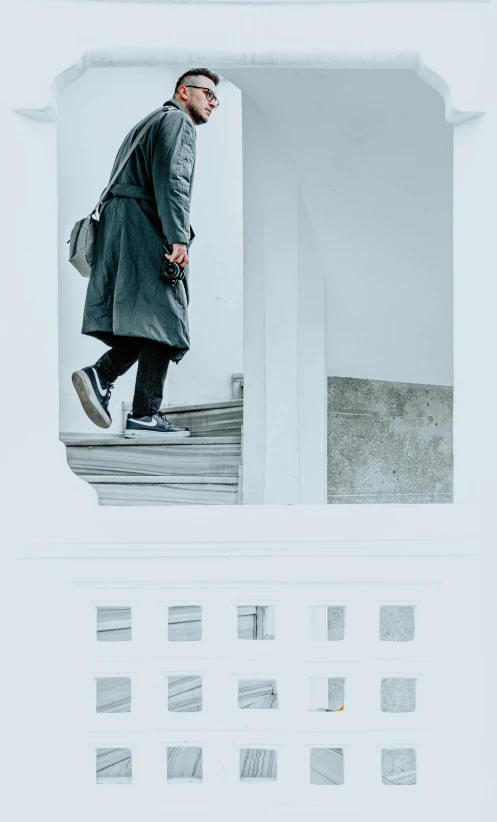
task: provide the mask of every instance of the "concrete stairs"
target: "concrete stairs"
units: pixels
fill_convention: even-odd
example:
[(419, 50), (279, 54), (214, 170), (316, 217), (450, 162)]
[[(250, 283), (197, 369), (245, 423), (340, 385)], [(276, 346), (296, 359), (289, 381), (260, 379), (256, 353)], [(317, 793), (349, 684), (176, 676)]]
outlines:
[[(235, 399), (231, 401), (198, 405), (163, 407), (169, 419), (180, 425), (187, 425), (192, 433), (192, 437), (173, 441), (154, 436), (137, 439), (127, 439), (122, 435), (100, 433), (90, 434), (65, 433), (59, 436), (66, 446), (68, 464), (74, 472), (97, 491), (100, 505), (149, 505), (216, 504), (229, 505), (241, 503), (242, 420), (243, 399)], [(123, 404), (122, 415), (123, 429), (129, 405)]]

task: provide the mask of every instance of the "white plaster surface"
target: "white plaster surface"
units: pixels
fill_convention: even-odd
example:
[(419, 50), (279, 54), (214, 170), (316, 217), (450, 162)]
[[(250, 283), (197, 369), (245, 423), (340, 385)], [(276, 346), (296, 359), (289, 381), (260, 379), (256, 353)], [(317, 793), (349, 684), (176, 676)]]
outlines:
[[(244, 90), (266, 121), (265, 149), (279, 159), (284, 149), (292, 159), (285, 172), (299, 181), (310, 223), (300, 235), (301, 302), (308, 291), (316, 297), (308, 313), (301, 315), (300, 334), (309, 326), (314, 332), (307, 345), (306, 367), (319, 355), (320, 275), (324, 267), (326, 299), (326, 359), (328, 375), (445, 384), (452, 385), (452, 126), (445, 121), (443, 99), (412, 71), (261, 69), (228, 69), (225, 75)], [(282, 254), (294, 240), (296, 229), (285, 214), (287, 230), (283, 240), (270, 234)], [(266, 173), (274, 175), (273, 190), (275, 197), (282, 188), (274, 162)], [(286, 318), (293, 298), (287, 289)]]
[[(2, 50), (3, 222), (3, 388), (24, 402), (21, 435), (4, 403), (1, 624), (8, 625), (3, 645), (3, 704), (10, 706), (4, 721), (4, 801), (26, 819), (48, 807), (54, 820), (132, 821), (150, 807), (150, 818), (165, 818), (164, 750), (167, 745), (206, 745), (223, 755), (206, 758), (204, 807), (218, 808), (221, 795), (228, 819), (295, 822), (312, 813), (317, 822), (330, 819), (329, 793), (309, 784), (309, 749), (322, 745), (344, 745), (345, 785), (332, 793), (338, 814), (348, 819), (416, 822), (429, 814), (458, 821), (492, 814), (495, 761), (495, 598), (495, 385), (494, 317), (497, 298), (494, 193), (496, 186), (495, 5), (370, 4), (317, 9), (228, 8), (125, 4), (116, 25), (116, 3), (41, 3), (8, 5)], [(220, 65), (234, 57), (245, 65), (282, 64), (289, 53), (297, 64), (340, 62), (339, 69), (416, 63), (418, 52), (447, 84), (447, 98), (468, 115), (486, 109), (486, 115), (454, 129), (454, 262), (455, 506), (251, 506), (222, 509), (97, 509), (94, 492), (70, 473), (58, 434), (58, 366), (57, 272), (56, 127), (46, 120), (50, 82), (88, 52), (108, 63), (150, 60), (164, 64), (171, 55), (165, 30), (180, 30), (189, 11), (188, 44), (173, 44), (188, 65), (218, 52)], [(217, 618), (202, 666), (219, 687), (205, 687), (211, 724), (149, 732), (161, 711), (167, 713), (163, 660), (157, 659), (158, 642), (168, 643), (157, 614), (167, 601), (190, 603), (201, 598)], [(362, 672), (347, 670), (347, 711), (327, 715), (304, 710), (309, 676), (328, 675), (303, 638), (309, 603), (347, 602), (348, 670), (355, 659)], [(103, 728), (85, 689), (94, 675), (121, 670), (124, 653), (129, 674), (137, 669), (137, 720), (130, 731)], [(256, 724), (241, 729), (226, 708), (230, 703), (246, 724), (256, 712), (238, 710), (234, 677), (244, 671), (285, 677), (286, 704), (268, 714), (280, 723), (262, 733)], [(423, 617), (416, 625), (417, 657), (408, 656), (408, 642), (387, 665), (378, 635), (378, 604), (394, 601), (419, 604)], [(426, 701), (405, 719), (399, 714), (379, 714), (378, 677), (423, 669)], [(242, 602), (279, 602), (277, 642), (243, 643), (236, 640), (233, 588)], [(408, 791), (385, 791), (381, 781), (381, 751), (394, 747), (393, 736), (403, 748), (416, 749), (417, 783)], [(278, 751), (278, 779), (269, 785), (240, 785), (237, 750), (259, 746)], [(95, 603), (102, 607), (133, 605), (133, 642), (98, 643), (95, 631)], [(95, 785), (96, 749), (123, 749), (133, 755), (132, 785)], [(177, 818), (196, 820), (202, 806), (188, 795), (175, 797)], [(350, 721), (343, 734), (322, 734), (324, 719)], [(40, 120), (20, 119), (13, 109), (34, 109)], [(467, 752), (464, 780), (453, 780), (460, 771), (461, 744)], [(262, 655), (249, 663), (240, 656), (240, 647)], [(198, 659), (178, 671), (198, 672)], [(466, 709), (476, 681), (479, 697)], [(188, 714), (168, 714), (182, 723)], [(347, 742), (363, 736), (361, 747)], [(208, 712), (188, 715), (193, 722)]]

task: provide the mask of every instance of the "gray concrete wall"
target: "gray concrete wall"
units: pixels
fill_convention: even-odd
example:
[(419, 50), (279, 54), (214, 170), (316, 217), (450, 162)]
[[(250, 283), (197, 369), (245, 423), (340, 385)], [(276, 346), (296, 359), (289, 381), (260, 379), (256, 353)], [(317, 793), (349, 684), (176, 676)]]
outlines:
[(452, 427), (453, 390), (451, 386), (418, 384), (338, 377), (328, 377), (328, 504), (386, 503), (452, 503), (453, 471)]

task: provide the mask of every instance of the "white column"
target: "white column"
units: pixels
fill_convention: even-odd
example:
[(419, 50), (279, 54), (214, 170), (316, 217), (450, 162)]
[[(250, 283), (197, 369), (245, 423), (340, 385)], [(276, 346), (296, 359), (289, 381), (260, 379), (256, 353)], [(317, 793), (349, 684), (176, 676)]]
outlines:
[(298, 184), (290, 165), (282, 155), (281, 146), (275, 139), (270, 173), (266, 179), (265, 196), (264, 268), (265, 280), (265, 386), (266, 408), (265, 503), (274, 504), (299, 503), (299, 398), (298, 373)]
[(262, 250), (265, 226), (263, 209), (261, 205), (263, 181), (259, 166), (260, 158), (264, 156), (264, 141), (262, 132), (258, 125), (258, 111), (244, 94), (242, 102), (243, 145), (244, 281), (244, 340), (243, 344), (244, 402), (243, 446), (243, 504), (260, 504), (264, 502), (264, 459), (266, 438), (265, 421), (265, 380), (264, 361), (265, 333), (264, 310), (264, 268), (262, 258)]
[(454, 228), (454, 500), (457, 504), (478, 504), (494, 500), (496, 491), (495, 470), (495, 411), (497, 403), (496, 352), (494, 337), (497, 303), (496, 195), (496, 168), (497, 118), (495, 113), (489, 112), (483, 116), (454, 127), (453, 212)]
[(483, 557), (482, 589), (481, 593), (483, 630), (481, 647), (489, 652), (484, 654), (485, 680), (482, 684), (485, 721), (485, 739), (482, 758), (483, 766), (482, 785), (487, 793), (487, 805), (491, 806), (491, 774), (495, 772), (496, 758), (494, 741), (497, 730), (497, 717), (492, 683), (497, 673), (497, 656), (495, 652), (495, 634), (497, 623), (495, 584), (497, 568), (495, 549), (496, 469), (497, 346), (495, 340), (497, 297), (496, 191), (497, 187), (497, 117), (494, 80), (490, 106), (485, 115), (455, 127), (454, 132), (454, 472), (454, 500), (456, 505), (465, 507), (469, 533), (473, 530), (475, 543), (480, 540)]
[(289, 504), (299, 502), (298, 361), (298, 184), (291, 159), (287, 157), (285, 147), (278, 132), (257, 108), (244, 101), (244, 224), (245, 240), (244, 429), (244, 503)]
[(299, 188), (298, 211), (298, 417), (300, 486), (299, 499), (300, 504), (321, 504), (327, 502), (327, 375), (326, 352), (326, 281), (324, 260), (320, 257), (320, 247), (316, 236), (312, 204), (305, 200), (304, 192)]

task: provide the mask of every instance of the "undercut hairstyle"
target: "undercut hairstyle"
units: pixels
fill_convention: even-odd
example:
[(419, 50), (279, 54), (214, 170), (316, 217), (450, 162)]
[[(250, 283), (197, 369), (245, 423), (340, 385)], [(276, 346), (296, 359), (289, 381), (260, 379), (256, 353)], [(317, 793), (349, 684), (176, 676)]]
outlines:
[(195, 68), (186, 72), (178, 78), (174, 92), (175, 95), (177, 93), (181, 85), (187, 85), (191, 83), (191, 81), (200, 76), (206, 76), (217, 86), (220, 78), (217, 74), (206, 68)]

